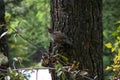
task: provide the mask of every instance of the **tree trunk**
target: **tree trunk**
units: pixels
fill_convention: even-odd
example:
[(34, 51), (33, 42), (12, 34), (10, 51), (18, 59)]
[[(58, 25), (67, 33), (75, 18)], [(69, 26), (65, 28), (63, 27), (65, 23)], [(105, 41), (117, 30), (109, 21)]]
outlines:
[[(7, 37), (6, 32), (7, 30), (5, 24), (6, 24), (5, 21), (5, 8), (4, 1), (2, 0), (0, 0), (0, 53), (5, 54), (3, 55), (8, 57), (8, 48)], [(0, 72), (4, 72), (3, 73), (7, 71), (7, 67), (9, 66), (7, 62), (6, 64), (4, 64), (0, 65)]]
[[(67, 36), (71, 41), (74, 48), (71, 48), (71, 50), (65, 47), (63, 48), (67, 50), (67, 51), (63, 53), (67, 53), (66, 54), (71, 61), (74, 60), (80, 63), (79, 66), (79, 70), (85, 70), (87, 69), (89, 76), (89, 77), (93, 78), (94, 76), (98, 77), (95, 79), (100, 80), (104, 79), (103, 78), (103, 63), (102, 59), (103, 53), (102, 47), (103, 42), (102, 31), (102, 0), (51, 0), (51, 25), (53, 30), (56, 31), (60, 31), (67, 35)], [(82, 77), (80, 77), (75, 80), (87, 80), (89, 79)], [(53, 80), (57, 80), (59, 79), (54, 77), (56, 76), (53, 76)], [(50, 46), (50, 50), (52, 51), (52, 48), (55, 46)], [(50, 43), (53, 44), (53, 43), (54, 42)], [(59, 50), (58, 52), (60, 52)]]

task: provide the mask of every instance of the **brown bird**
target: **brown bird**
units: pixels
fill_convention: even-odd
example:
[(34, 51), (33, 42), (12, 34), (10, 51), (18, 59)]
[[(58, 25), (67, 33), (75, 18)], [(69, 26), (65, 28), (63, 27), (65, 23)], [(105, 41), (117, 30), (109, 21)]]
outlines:
[(55, 42), (53, 43), (62, 44), (67, 44), (65, 43), (70, 44), (71, 44), (71, 43), (66, 35), (60, 31), (53, 31), (53, 30), (48, 28), (48, 32), (50, 33), (50, 37), (51, 41)]

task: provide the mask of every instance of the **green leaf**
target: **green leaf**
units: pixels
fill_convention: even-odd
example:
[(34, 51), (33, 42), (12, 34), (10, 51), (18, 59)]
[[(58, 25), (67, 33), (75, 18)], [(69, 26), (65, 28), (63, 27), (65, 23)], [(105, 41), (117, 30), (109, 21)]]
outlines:
[(7, 12), (5, 13), (6, 17), (5, 15), (5, 21), (8, 22), (10, 21), (11, 15), (11, 14)]
[(118, 21), (114, 24), (120, 24), (120, 21)]
[(109, 42), (110, 43), (106, 43), (105, 46), (108, 48), (112, 48), (112, 44)]
[(113, 52), (117, 49), (115, 47), (111, 49), (111, 52)]
[(117, 30), (120, 31), (120, 26), (119, 27), (118, 25)]
[(57, 75), (58, 77), (62, 75), (63, 71), (59, 71), (58, 73), (57, 71)]
[(120, 40), (120, 36), (117, 36), (117, 39)]
[(59, 56), (66, 62), (68, 62), (68, 58), (60, 54), (57, 55)]
[(62, 80), (65, 80), (66, 77), (64, 71), (62, 74)]
[(63, 66), (59, 61), (57, 65), (55, 65), (55, 68), (59, 71)]
[(7, 74), (10, 75), (11, 75), (13, 71), (12, 70), (10, 67), (7, 69)]
[(115, 30), (114, 33), (113, 31), (111, 35), (113, 36), (117, 36), (118, 34), (117, 30), (116, 32)]

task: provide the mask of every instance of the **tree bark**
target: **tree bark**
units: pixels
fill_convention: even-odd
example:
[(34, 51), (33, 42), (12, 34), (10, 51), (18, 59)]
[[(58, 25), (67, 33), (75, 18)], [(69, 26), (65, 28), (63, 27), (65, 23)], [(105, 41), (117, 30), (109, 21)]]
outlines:
[[(87, 70), (88, 72), (90, 77), (92, 78), (95, 76), (97, 76), (96, 80), (102, 80), (103, 78), (103, 63), (102, 59), (103, 53), (102, 47), (103, 42), (102, 29), (102, 0), (51, 0), (51, 26), (54, 31), (60, 31), (64, 33), (71, 41), (74, 48), (71, 48), (71, 50), (68, 48), (64, 47), (65, 51), (66, 49), (65, 56), (66, 54), (71, 61), (73, 61), (74, 60), (80, 63), (79, 65), (79, 69), (82, 70), (88, 69)], [(87, 80), (89, 79), (82, 77), (80, 77), (75, 80)], [(57, 78), (54, 77), (56, 76), (53, 76), (53, 80), (60, 80)], [(49, 47), (51, 52), (54, 45)], [(53, 44), (53, 42), (50, 43)], [(58, 52), (60, 52), (59, 50)]]
[[(8, 47), (7, 38), (7, 34), (5, 34), (7, 31), (5, 24), (6, 24), (5, 21), (5, 5), (3, 0), (0, 0), (0, 53), (3, 53), (5, 57), (6, 55), (8, 58)], [(7, 71), (8, 66), (9, 66), (7, 62), (6, 64), (4, 64), (0, 65), (0, 72), (4, 72), (3, 73)], [(3, 34), (4, 34), (4, 35), (3, 36)]]

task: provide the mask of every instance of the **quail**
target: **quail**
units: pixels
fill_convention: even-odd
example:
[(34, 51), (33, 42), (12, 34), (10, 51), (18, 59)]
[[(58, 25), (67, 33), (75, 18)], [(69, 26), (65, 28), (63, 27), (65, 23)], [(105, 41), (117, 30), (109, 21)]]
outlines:
[(48, 28), (48, 32), (50, 33), (50, 37), (51, 41), (57, 44), (67, 44), (65, 43), (70, 44), (71, 44), (71, 43), (66, 35), (60, 31), (53, 31), (52, 29)]

